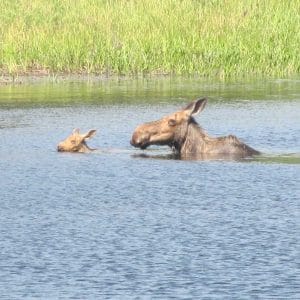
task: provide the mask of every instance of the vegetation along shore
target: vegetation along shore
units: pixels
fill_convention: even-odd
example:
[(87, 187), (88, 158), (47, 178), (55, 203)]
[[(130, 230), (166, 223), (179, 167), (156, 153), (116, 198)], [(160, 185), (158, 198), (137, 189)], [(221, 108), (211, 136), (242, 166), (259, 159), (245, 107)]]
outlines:
[(54, 0), (50, 1), (40, 0), (1, 0), (0, 5), (0, 71), (2, 75), (29, 74), (39, 72), (43, 74), (63, 73), (106, 74), (198, 74), (202, 76), (228, 77), (233, 76), (292, 76), (300, 73), (300, 0), (287, 1), (269, 0), (181, 0), (114, 0)]

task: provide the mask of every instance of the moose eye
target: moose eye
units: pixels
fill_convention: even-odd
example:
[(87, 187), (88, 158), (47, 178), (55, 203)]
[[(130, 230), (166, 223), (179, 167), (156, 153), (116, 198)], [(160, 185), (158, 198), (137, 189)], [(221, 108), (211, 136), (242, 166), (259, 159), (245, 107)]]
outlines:
[(171, 126), (175, 126), (176, 124), (176, 120), (172, 119), (168, 120), (168, 125)]

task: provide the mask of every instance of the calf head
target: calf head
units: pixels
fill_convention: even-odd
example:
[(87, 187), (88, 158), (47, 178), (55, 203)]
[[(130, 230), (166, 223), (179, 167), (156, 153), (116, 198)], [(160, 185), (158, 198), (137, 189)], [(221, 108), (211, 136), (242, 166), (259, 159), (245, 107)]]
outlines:
[(165, 117), (157, 121), (150, 122), (141, 125), (136, 128), (132, 136), (131, 145), (144, 149), (151, 145), (167, 145), (171, 146), (171, 147), (177, 143), (180, 143), (182, 139), (186, 136), (189, 124), (193, 121), (193, 116), (202, 111), (206, 105), (207, 99), (205, 98), (194, 100), (183, 109)]
[(78, 129), (74, 129), (71, 135), (63, 141), (59, 143), (57, 147), (57, 151), (62, 152), (81, 152), (79, 153), (89, 152), (96, 149), (90, 149), (86, 143), (86, 140), (91, 138), (92, 137), (96, 134), (96, 130), (91, 130), (88, 132), (84, 134), (80, 134)]

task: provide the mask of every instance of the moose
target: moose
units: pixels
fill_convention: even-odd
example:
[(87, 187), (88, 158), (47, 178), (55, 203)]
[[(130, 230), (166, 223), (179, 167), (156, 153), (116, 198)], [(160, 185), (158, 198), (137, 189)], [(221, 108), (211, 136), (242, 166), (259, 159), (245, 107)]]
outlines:
[(202, 98), (194, 101), (189, 104), (183, 109), (156, 121), (150, 122), (140, 125), (135, 129), (130, 142), (132, 146), (144, 149), (151, 145), (167, 145), (171, 147), (175, 153), (182, 157), (184, 157), (196, 155), (204, 159), (214, 158), (223, 158), (227, 157), (242, 158), (260, 154), (260, 152), (252, 148), (239, 140), (236, 136), (232, 135), (221, 137), (211, 137), (199, 126), (194, 117), (203, 110), (207, 102), (207, 98)]
[(57, 147), (57, 151), (62, 152), (72, 152), (87, 153), (97, 149), (95, 149), (90, 148), (86, 143), (86, 139), (87, 140), (91, 138), (96, 134), (96, 130), (91, 130), (84, 134), (80, 134), (80, 130), (78, 129), (74, 129), (71, 135), (68, 137), (63, 141), (59, 143)]

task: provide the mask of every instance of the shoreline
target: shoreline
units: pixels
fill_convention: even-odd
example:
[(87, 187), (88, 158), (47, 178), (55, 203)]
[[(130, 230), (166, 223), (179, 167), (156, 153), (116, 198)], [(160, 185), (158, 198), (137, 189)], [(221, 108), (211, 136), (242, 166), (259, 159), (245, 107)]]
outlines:
[(169, 77), (190, 77), (209, 78), (207, 77), (196, 74), (178, 75), (170, 73), (164, 72), (151, 72), (143, 74), (120, 74), (104, 72), (102, 73), (96, 73), (74, 72), (55, 72), (44, 70), (35, 70), (31, 71), (21, 72), (15, 74), (11, 74), (5, 71), (0, 72), (0, 86), (7, 85), (32, 84), (46, 81), (55, 83), (56, 82), (68, 82), (89, 81), (93, 82), (98, 81), (112, 80), (133, 79), (157, 78), (162, 77), (164, 78)]
[(252, 74), (248, 74), (248, 76), (235, 76), (225, 77), (216, 75), (214, 76), (206, 76), (198, 74), (181, 74), (162, 72), (156, 72), (141, 74), (126, 74), (102, 73), (66, 72), (53, 72), (42, 70), (36, 70), (32, 71), (22, 72), (15, 74), (10, 74), (7, 72), (0, 72), (0, 86), (19, 85), (27, 84), (50, 83), (77, 82), (92, 82), (107, 81), (130, 80), (141, 80), (154, 79), (190, 78), (196, 78), (202, 81), (229, 82), (241, 82), (258, 81), (281, 80), (300, 80), (300, 74), (291, 74), (288, 76), (276, 76)]
[(105, 80), (124, 76), (109, 75), (105, 74), (92, 74), (77, 72), (79, 73), (72, 73), (62, 72), (56, 73), (43, 70), (36, 70), (34, 71), (22, 72), (15, 74), (10, 74), (7, 72), (0, 73), (0, 86), (7, 85), (33, 84), (47, 81), (52, 82), (76, 81), (86, 81)]

